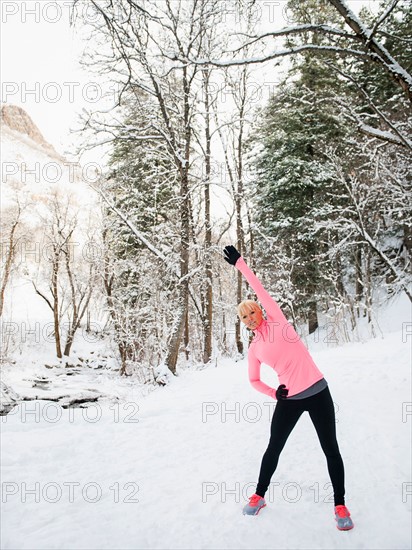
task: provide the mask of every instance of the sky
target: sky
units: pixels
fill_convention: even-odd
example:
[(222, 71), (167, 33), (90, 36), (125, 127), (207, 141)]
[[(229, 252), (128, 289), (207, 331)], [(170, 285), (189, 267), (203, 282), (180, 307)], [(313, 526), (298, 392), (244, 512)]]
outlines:
[[(2, 0), (1, 5), (1, 102), (19, 105), (25, 109), (48, 141), (61, 153), (67, 155), (73, 154), (79, 136), (72, 131), (79, 128), (79, 113), (85, 108), (99, 105), (102, 89), (95, 76), (82, 68), (80, 64), (84, 43), (78, 29), (70, 26), (71, 1), (38, 1)], [(285, 0), (271, 2), (269, 13), (268, 1), (261, 0), (262, 28), (278, 29), (290, 23), (285, 15)], [(364, 5), (374, 9), (377, 5), (377, 0), (353, 0), (347, 2), (356, 13)], [(96, 160), (99, 151), (88, 153), (82, 160)]]

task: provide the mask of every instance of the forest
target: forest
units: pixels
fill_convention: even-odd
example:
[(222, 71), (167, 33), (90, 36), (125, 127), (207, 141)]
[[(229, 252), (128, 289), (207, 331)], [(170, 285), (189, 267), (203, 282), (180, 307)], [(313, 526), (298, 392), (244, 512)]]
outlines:
[[(109, 161), (89, 186), (100, 199), (100, 218), (95, 224), (68, 215), (68, 210), (56, 199), (52, 202), (48, 228), (49, 252), (42, 265), (47, 292), (33, 279), (33, 289), (49, 306), (57, 357), (69, 356), (76, 333), (83, 324), (88, 327), (96, 309), (104, 312), (99, 331), (116, 341), (121, 375), (135, 375), (144, 383), (152, 383), (162, 365), (175, 374), (179, 364), (209, 365), (220, 355), (243, 354), (245, 343), (235, 304), (254, 295), (238, 274), (223, 261), (223, 247), (234, 244), (294, 325), (306, 336), (329, 324), (341, 341), (353, 340), (359, 320), (366, 320), (375, 336), (374, 311), (401, 293), (412, 301), (411, 276), (412, 233), (411, 194), (412, 5), (405, 0), (375, 1), (373, 11), (365, 5), (356, 15), (344, 0), (288, 0), (272, 10), (262, 2), (239, 0), (75, 0), (72, 25), (88, 35), (83, 63), (113, 90), (110, 107), (95, 105), (82, 115), (82, 150), (104, 145), (110, 150)], [(3, 218), (2, 230), (8, 253), (3, 255), (0, 301), (1, 313), (12, 271), (18, 269), (15, 252), (25, 230), (21, 226), (21, 206), (18, 202)], [(79, 229), (100, 252), (84, 256), (71, 254), (74, 236)], [(63, 338), (60, 331), (64, 322), (68, 327)]]

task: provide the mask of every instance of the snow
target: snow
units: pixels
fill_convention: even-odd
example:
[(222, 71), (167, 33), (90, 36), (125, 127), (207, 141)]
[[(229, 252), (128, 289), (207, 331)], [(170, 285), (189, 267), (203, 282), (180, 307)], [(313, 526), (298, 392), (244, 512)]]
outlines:
[[(345, 533), (336, 530), (325, 458), (307, 413), (302, 416), (291, 435), (282, 454), (267, 496), (268, 506), (256, 517), (242, 516), (242, 507), (255, 489), (261, 458), (268, 442), (271, 414), (275, 403), (253, 389), (247, 379), (247, 359), (218, 358), (217, 366), (197, 371), (183, 369), (169, 384), (143, 396), (131, 380), (102, 374), (100, 389), (112, 391), (120, 400), (94, 403), (87, 409), (65, 409), (50, 401), (25, 401), (1, 419), (2, 515), (1, 539), (3, 549), (133, 549), (251, 549), (406, 549), (411, 547), (411, 425), (412, 421), (411, 366), (412, 318), (407, 300), (398, 300), (379, 322), (385, 337), (330, 347), (321, 338), (307, 341), (313, 356), (328, 382), (335, 404), (338, 439), (345, 466), (346, 501), (356, 528)], [(26, 355), (26, 361), (3, 370), (3, 381), (12, 383), (17, 392), (26, 391), (19, 380), (34, 369)], [(278, 382), (272, 370), (263, 368), (262, 379), (274, 387)]]

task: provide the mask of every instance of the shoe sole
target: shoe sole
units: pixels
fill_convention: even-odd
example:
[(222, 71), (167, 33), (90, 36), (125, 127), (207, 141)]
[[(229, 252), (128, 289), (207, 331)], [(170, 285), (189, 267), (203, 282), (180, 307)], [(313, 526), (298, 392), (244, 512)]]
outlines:
[(336, 526), (338, 530), (345, 531), (350, 530), (354, 528), (354, 524), (352, 524), (352, 526), (341, 528), (338, 527), (338, 525)]
[(260, 510), (266, 506), (266, 504), (264, 504), (264, 505), (260, 507), (258, 511), (257, 510), (256, 514), (249, 514), (243, 513), (243, 515), (255, 517), (256, 516), (259, 514)]

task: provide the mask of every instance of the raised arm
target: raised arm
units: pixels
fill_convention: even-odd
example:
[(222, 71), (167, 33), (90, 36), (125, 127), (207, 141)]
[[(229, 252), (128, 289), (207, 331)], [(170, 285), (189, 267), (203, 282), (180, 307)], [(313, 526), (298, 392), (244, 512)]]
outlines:
[(262, 305), (265, 308), (267, 315), (278, 321), (287, 322), (285, 316), (276, 302), (265, 289), (260, 281), (247, 265), (244, 259), (236, 249), (234, 246), (230, 245), (223, 250), (226, 256), (225, 258), (227, 262), (233, 265), (242, 273), (253, 289)]
[(254, 274), (246, 263), (242, 256), (236, 261), (235, 267), (242, 273), (253, 289), (262, 305), (265, 308), (267, 315), (275, 319), (283, 322), (287, 322), (286, 318), (275, 300), (271, 297), (255, 274)]

